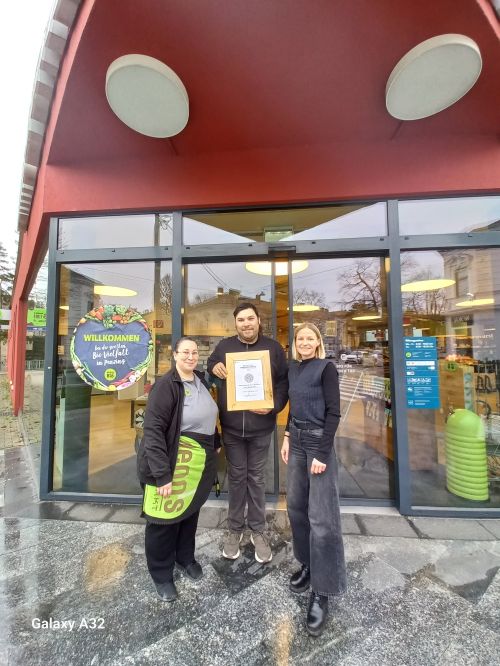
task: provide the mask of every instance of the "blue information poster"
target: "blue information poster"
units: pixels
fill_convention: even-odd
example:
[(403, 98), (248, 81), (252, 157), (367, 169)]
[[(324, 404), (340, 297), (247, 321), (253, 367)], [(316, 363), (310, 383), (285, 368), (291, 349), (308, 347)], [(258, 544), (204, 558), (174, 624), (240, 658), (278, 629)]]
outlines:
[(440, 405), (438, 365), (437, 352), (437, 337), (405, 337), (404, 342), (406, 390), (407, 407), (415, 409), (438, 409)]

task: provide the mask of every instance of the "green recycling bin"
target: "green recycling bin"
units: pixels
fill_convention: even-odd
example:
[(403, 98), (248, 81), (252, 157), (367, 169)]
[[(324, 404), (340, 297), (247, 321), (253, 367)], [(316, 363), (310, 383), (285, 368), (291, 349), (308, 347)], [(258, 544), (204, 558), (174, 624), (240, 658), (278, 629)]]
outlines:
[(484, 501), (489, 499), (487, 462), (485, 433), (483, 423), (480, 417), (472, 411), (465, 409), (457, 409), (448, 417), (445, 436), (447, 488), (449, 492), (463, 498), (478, 501)]

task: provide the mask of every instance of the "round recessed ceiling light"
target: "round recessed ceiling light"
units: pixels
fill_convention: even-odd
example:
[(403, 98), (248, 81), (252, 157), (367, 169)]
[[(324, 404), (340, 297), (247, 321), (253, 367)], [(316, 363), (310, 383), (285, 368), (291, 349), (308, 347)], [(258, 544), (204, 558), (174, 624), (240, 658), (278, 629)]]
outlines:
[(116, 286), (108, 285), (94, 285), (94, 294), (98, 295), (115, 296), (133, 296), (138, 295), (136, 291), (126, 288)]
[(442, 111), (456, 102), (470, 90), (478, 78), (481, 71), (482, 61), (479, 48), (473, 40), (463, 35), (455, 34), (444, 34), (429, 39), (419, 44), (408, 52), (398, 63), (389, 77), (386, 88), (386, 106), (389, 113), (396, 118), (403, 120), (414, 120), (424, 118)]
[[(300, 303), (298, 304), (294, 304), (293, 307), (293, 311), (296, 312), (308, 312), (317, 311), (321, 309), (320, 306), (312, 304), (304, 303)], [(286, 309), (289, 310), (289, 308)]]
[(455, 284), (455, 280), (451, 279), (443, 278), (436, 278), (434, 279), (430, 279), (417, 281), (404, 284), (400, 287), (402, 292), (419, 292), (435, 290), (451, 286)]
[[(272, 262), (264, 261), (260, 261), (256, 262), (247, 262), (245, 265), (246, 270), (260, 275), (264, 275), (268, 276), (272, 275)], [(292, 273), (297, 273), (306, 270), (309, 265), (307, 260), (293, 260), (291, 263)], [(286, 276), (288, 273), (288, 262), (284, 261), (275, 261), (275, 276)]]
[(494, 304), (494, 298), (484, 298), (480, 299), (472, 299), (465, 301), (455, 303), (457, 307), (477, 307), (485, 305), (490, 305)]
[(162, 138), (174, 136), (182, 131), (188, 122), (189, 112), (189, 101), (187, 92), (181, 80), (173, 70), (157, 59), (139, 54), (130, 54), (121, 57), (112, 62), (107, 71), (106, 78), (106, 97), (111, 108), (121, 121), (134, 130), (149, 137)]
[(374, 320), (381, 319), (381, 315), (361, 315), (352, 317), (353, 322), (354, 321), (369, 321)]

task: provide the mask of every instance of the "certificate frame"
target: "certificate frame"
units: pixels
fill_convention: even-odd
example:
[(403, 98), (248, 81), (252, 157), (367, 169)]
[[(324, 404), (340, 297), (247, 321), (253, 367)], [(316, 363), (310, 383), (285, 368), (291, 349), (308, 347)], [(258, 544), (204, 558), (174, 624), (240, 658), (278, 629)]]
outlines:
[[(270, 357), (269, 350), (257, 350), (253, 351), (226, 353), (226, 364), (227, 376), (226, 380), (227, 400), (227, 411), (235, 411), (261, 409), (270, 409), (274, 408), (273, 390)], [(243, 361), (256, 361), (261, 362), (263, 383), (263, 399), (254, 399), (247, 400), (237, 399), (236, 372), (238, 363)]]

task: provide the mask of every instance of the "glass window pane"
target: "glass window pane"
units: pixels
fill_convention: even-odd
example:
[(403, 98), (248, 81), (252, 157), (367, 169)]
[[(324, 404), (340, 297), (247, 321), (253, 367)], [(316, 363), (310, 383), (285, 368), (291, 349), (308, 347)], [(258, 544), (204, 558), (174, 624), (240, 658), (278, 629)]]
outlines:
[(24, 402), (22, 412), (23, 425), (26, 431), (32, 452), (32, 458), (39, 467), (40, 457), (40, 447), (42, 435), (45, 345), (46, 329), (46, 319), (47, 277), (48, 273), (46, 256), (39, 270), (34, 284), (28, 297), (28, 317), (26, 347)]
[[(59, 304), (55, 442), (53, 476), (53, 487), (55, 491), (136, 494), (142, 493), (136, 475), (135, 447), (142, 434), (143, 417), (149, 391), (156, 377), (170, 369), (171, 351), (172, 300), (171, 263), (155, 262), (80, 264), (62, 265), (60, 275), (60, 300)], [(128, 386), (111, 391), (97, 388), (102, 378), (115, 379), (113, 375), (106, 375), (105, 370), (123, 374), (137, 366), (137, 332), (146, 328), (135, 320), (136, 313), (150, 330), (153, 343), (153, 352), (140, 356), (141, 368), (148, 362), (145, 372), (134, 382), (130, 378)], [(94, 337), (84, 355), (71, 345), (75, 328), (89, 312), (92, 316), (90, 320)], [(93, 375), (96, 380), (88, 384), (77, 371), (71, 359), (79, 361), (79, 368), (85, 368), (87, 380)]]
[(213, 213), (193, 213), (183, 218), (183, 244), (190, 245), (229, 243), (262, 242), (274, 243), (284, 241), (368, 237), (386, 235), (386, 203), (376, 203), (369, 205), (334, 206), (302, 209)]
[(406, 382), (406, 400), (408, 407), (408, 430), (413, 504), (419, 506), (445, 506), (461, 508), (500, 507), (500, 324), (497, 304), (500, 287), (500, 249), (490, 248), (402, 253), (403, 320), (405, 340)]
[[(339, 463), (340, 492), (343, 497), (358, 498), (390, 498), (394, 496), (394, 457), (392, 431), (388, 344), (386, 278), (384, 258), (347, 258), (343, 259), (309, 259), (307, 270), (292, 275), (293, 287), (293, 326), (310, 321), (319, 328), (324, 338), (326, 357), (335, 363), (339, 372), (341, 400), (341, 420), (336, 437), (336, 449)], [(283, 465), (282, 474), (287, 473)]]
[(496, 231), (500, 230), (500, 197), (477, 197), (446, 199), (439, 199), (399, 202), (399, 221), (400, 233), (413, 235)]
[(140, 215), (128, 215), (97, 217), (63, 218), (59, 219), (58, 238), (58, 249), (81, 249), (168, 246), (172, 244), (173, 232), (173, 214), (142, 214)]
[[(265, 335), (272, 336), (271, 276), (258, 274), (247, 269), (245, 262), (194, 264), (185, 266), (185, 278), (184, 335), (189, 335), (196, 339), (200, 352), (199, 367), (206, 369), (207, 359), (221, 339), (236, 335), (233, 313), (236, 306), (242, 302), (250, 302), (255, 305), (260, 315), (262, 331)], [(274, 443), (270, 448), (265, 474), (266, 492), (271, 493), (275, 492), (274, 481), (274, 452), (275, 448)], [(225, 457), (221, 454), (218, 458), (218, 473), (222, 491), (227, 491), (227, 475)], [(264, 268), (270, 265), (266, 262), (258, 262)], [(278, 418), (278, 425), (282, 418), (286, 423), (286, 416)]]

